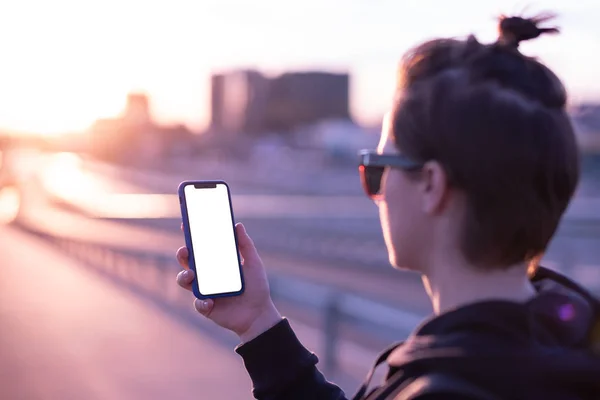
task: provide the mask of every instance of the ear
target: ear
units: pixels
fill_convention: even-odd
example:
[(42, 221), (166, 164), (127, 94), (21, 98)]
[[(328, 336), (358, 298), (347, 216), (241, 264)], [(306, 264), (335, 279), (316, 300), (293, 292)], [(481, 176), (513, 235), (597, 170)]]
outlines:
[(447, 173), (441, 164), (436, 161), (429, 161), (422, 167), (420, 187), (422, 196), (422, 210), (426, 213), (432, 215), (440, 213), (446, 206), (449, 193), (449, 182)]

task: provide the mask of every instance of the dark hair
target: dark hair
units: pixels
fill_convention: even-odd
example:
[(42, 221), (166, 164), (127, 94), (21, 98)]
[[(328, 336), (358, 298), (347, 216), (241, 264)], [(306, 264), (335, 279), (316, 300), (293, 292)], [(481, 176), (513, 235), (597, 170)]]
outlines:
[(537, 60), (523, 55), (518, 49), (520, 42), (535, 38), (544, 33), (558, 33), (558, 28), (539, 28), (539, 24), (550, 19), (550, 14), (534, 18), (500, 17), (499, 39), (493, 44), (482, 44), (472, 35), (467, 40), (437, 39), (419, 45), (404, 56), (399, 71), (398, 92), (392, 113), (393, 137), (400, 151), (416, 161), (436, 160), (443, 165), (452, 187), (464, 191), (469, 205), (460, 243), (464, 254), (471, 263), (502, 269), (523, 261), (537, 261), (544, 253), (576, 188), (579, 178), (579, 154), (573, 128), (566, 109), (567, 97), (563, 84), (553, 72)]

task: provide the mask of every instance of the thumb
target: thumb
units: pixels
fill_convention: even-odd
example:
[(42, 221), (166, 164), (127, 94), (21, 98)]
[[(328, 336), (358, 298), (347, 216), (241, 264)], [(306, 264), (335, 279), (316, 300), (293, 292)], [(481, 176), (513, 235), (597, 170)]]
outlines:
[(214, 301), (211, 299), (199, 300), (201, 299), (196, 299), (194, 302), (194, 306), (197, 311), (204, 316), (207, 317), (209, 316), (214, 306)]
[(239, 250), (243, 259), (245, 263), (249, 263), (253, 264), (259, 262), (260, 262), (260, 257), (256, 248), (253, 241), (246, 231), (245, 227), (241, 222), (236, 225), (236, 230), (238, 242)]

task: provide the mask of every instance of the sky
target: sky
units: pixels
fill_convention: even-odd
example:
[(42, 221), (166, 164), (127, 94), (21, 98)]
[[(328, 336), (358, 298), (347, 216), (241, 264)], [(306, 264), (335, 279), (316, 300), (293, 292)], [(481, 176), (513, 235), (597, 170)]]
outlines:
[(0, 128), (50, 134), (85, 129), (98, 118), (115, 116), (123, 109), (128, 91), (143, 91), (150, 95), (153, 115), (161, 123), (181, 122), (196, 130), (202, 130), (209, 121), (209, 78), (211, 71), (241, 67), (256, 67), (271, 75), (287, 70), (324, 69), (351, 73), (351, 106), (354, 117), (361, 123), (375, 123), (388, 108), (393, 93), (396, 67), (402, 54), (413, 45), (433, 37), (462, 36), (473, 33), (483, 42), (492, 41), (496, 38), (496, 16), (527, 11), (531, 13), (548, 10), (557, 12), (560, 16), (555, 22), (563, 29), (561, 35), (545, 37), (522, 45), (523, 51), (544, 61), (564, 80), (574, 102), (594, 98), (600, 91), (600, 81), (596, 75), (600, 67), (600, 3), (596, 0), (541, 0), (528, 2), (501, 0), (302, 0), (6, 0), (0, 2)]

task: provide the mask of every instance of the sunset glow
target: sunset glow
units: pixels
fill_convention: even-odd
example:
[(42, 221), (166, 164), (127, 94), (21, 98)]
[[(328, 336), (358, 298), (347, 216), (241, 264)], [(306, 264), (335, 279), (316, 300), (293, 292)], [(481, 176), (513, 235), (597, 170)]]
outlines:
[[(393, 93), (394, 70), (400, 55), (415, 43), (436, 36), (459, 36), (474, 32), (483, 40), (493, 40), (495, 33), (494, 16), (524, 9), (501, 0), (485, 1), (461, 0), (445, 3), (434, 0), (379, 1), (375, 2), (330, 0), (326, 1), (280, 2), (273, 0), (169, 0), (144, 1), (138, 0), (21, 0), (3, 2), (0, 6), (0, 51), (3, 61), (0, 67), (0, 128), (54, 134), (87, 129), (97, 118), (114, 116), (122, 110), (128, 91), (141, 90), (150, 95), (153, 113), (159, 122), (182, 122), (194, 129), (203, 129), (209, 120), (208, 77), (213, 68), (257, 67), (268, 73), (277, 73), (287, 69), (347, 69), (352, 73), (352, 111), (359, 121), (377, 121), (386, 109)], [(600, 84), (596, 77), (600, 61), (593, 50), (600, 28), (593, 17), (600, 9), (596, 0), (583, 0), (568, 3), (561, 0), (543, 0), (535, 3), (536, 10), (552, 9), (558, 12), (563, 33), (555, 38), (545, 38), (522, 47), (549, 64), (565, 81), (575, 99), (594, 97), (600, 92)]]

